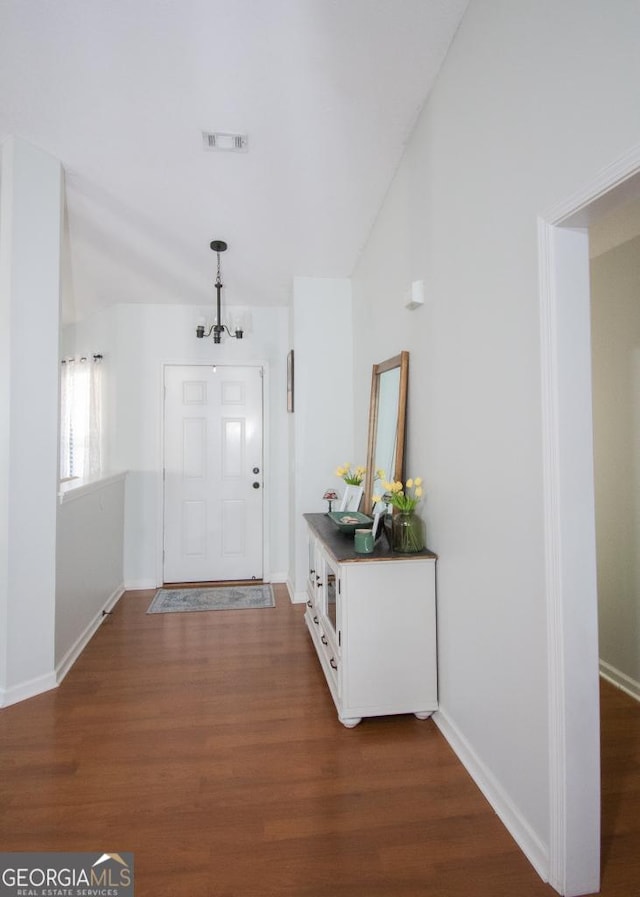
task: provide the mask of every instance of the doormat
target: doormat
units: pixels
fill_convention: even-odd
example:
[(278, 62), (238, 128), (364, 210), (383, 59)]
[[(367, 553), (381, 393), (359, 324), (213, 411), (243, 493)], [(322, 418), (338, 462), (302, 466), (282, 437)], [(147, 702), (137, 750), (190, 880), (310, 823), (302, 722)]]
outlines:
[(146, 613), (158, 613), (195, 612), (200, 611), (250, 609), (276, 607), (272, 586), (268, 584), (246, 586), (229, 586), (205, 588), (159, 589)]

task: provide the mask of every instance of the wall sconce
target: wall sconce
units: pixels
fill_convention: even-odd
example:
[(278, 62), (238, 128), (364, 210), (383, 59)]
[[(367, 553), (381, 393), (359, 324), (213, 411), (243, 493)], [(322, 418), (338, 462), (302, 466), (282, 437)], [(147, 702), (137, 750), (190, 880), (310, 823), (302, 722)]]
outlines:
[(222, 332), (226, 332), (231, 337), (239, 339), (243, 338), (244, 331), (236, 325), (236, 329), (232, 332), (229, 328), (221, 322), (221, 290), (223, 285), (221, 280), (220, 253), (226, 251), (227, 247), (227, 243), (221, 240), (215, 240), (211, 242), (210, 247), (217, 255), (217, 275), (215, 284), (216, 294), (216, 321), (207, 332), (204, 324), (197, 324), (196, 333), (197, 338), (204, 338), (213, 335), (214, 343), (221, 343)]

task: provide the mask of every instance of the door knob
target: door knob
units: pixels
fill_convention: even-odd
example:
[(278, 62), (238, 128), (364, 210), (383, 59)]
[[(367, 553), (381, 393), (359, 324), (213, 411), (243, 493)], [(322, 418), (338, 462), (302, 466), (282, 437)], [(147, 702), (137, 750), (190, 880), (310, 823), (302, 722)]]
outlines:
[(260, 487), (260, 483), (256, 481), (252, 483), (254, 489), (259, 489)]

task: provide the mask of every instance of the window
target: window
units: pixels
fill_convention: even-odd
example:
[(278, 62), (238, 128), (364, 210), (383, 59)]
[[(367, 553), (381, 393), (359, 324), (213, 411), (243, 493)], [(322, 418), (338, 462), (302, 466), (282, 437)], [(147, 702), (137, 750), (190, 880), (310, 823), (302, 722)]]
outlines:
[(62, 361), (61, 378), (61, 428), (60, 479), (79, 478), (92, 479), (100, 476), (102, 467), (102, 355), (95, 355), (91, 357), (67, 358)]

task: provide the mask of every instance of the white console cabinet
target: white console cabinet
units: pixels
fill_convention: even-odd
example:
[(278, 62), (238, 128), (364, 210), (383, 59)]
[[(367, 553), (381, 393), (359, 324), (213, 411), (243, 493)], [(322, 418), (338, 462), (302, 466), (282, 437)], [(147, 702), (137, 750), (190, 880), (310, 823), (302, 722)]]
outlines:
[(359, 555), (354, 551), (353, 538), (340, 533), (325, 514), (305, 514), (309, 537), (309, 560), (305, 619), (341, 721), (347, 727), (354, 727), (366, 716), (413, 713), (420, 718), (428, 718), (437, 708), (437, 689), (435, 555), (427, 550), (413, 556), (391, 553), (382, 536), (371, 555)]

